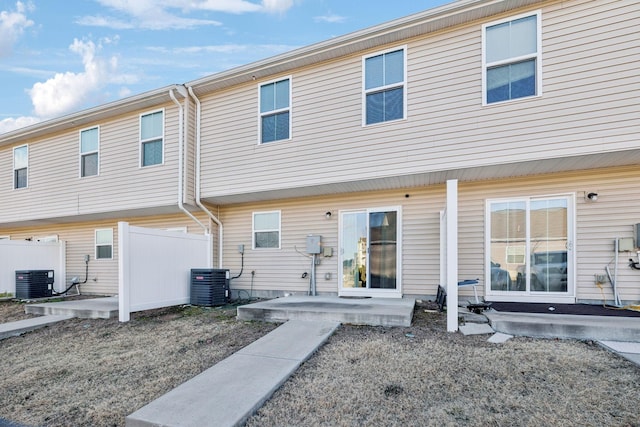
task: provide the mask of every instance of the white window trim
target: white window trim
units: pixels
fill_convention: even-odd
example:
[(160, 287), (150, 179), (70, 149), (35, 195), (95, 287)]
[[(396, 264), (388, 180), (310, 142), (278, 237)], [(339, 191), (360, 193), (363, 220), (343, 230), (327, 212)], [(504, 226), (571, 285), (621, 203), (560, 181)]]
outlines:
[[(114, 251), (114, 241), (113, 228), (102, 228), (100, 229), (95, 229), (94, 234), (94, 259), (98, 261), (105, 260), (111, 260), (113, 259)], [(99, 258), (98, 255), (98, 251), (97, 234), (101, 231), (109, 231), (111, 236), (111, 257), (109, 258)], [(107, 246), (105, 245), (99, 245), (102, 246)]]
[(11, 240), (10, 235), (0, 235), (0, 240)]
[[(530, 99), (542, 96), (543, 92), (542, 81), (542, 28), (541, 9), (535, 11), (526, 13), (487, 23), (482, 25), (482, 105), (487, 106), (500, 105), (509, 102), (516, 102), (522, 100)], [(507, 59), (490, 63), (486, 63), (486, 29), (492, 26), (536, 15), (536, 29), (537, 35), (536, 53)], [(487, 69), (496, 66), (520, 62), (529, 59), (536, 58), (536, 94), (531, 96), (523, 97), (490, 103), (487, 103), (487, 86), (486, 82), (487, 76)]]
[[(484, 247), (485, 269), (484, 275), (485, 281), (485, 298), (489, 301), (505, 301), (509, 302), (516, 301), (549, 303), (551, 302), (572, 304), (576, 302), (577, 296), (577, 252), (576, 247), (577, 229), (576, 193), (551, 193), (547, 194), (531, 195), (526, 196), (489, 199), (485, 199), (485, 213), (484, 228), (485, 232)], [(529, 213), (531, 201), (542, 199), (552, 199), (554, 198), (564, 198), (568, 200), (567, 227), (569, 245), (567, 257), (567, 262), (572, 263), (569, 271), (567, 292), (559, 295), (552, 294), (520, 293), (506, 293), (502, 291), (494, 291), (490, 289), (491, 279), (490, 267), (491, 263), (491, 207), (492, 203), (513, 202), (521, 201), (525, 203), (527, 212)], [(528, 242), (530, 238), (529, 223), (527, 224), (526, 237)], [(526, 250), (525, 259), (530, 255)]]
[[(282, 229), (282, 215), (281, 210), (274, 210), (270, 211), (258, 211), (252, 212), (252, 250), (277, 250), (281, 249)], [(258, 230), (259, 232), (263, 232), (278, 231), (278, 244), (277, 248), (256, 248), (255, 235), (256, 231), (255, 226), (255, 216), (261, 214), (271, 214), (276, 212), (278, 215), (278, 229), (270, 229)]]
[[(99, 125), (79, 130), (79, 166), (79, 178), (89, 178), (100, 175), (100, 150), (101, 130)], [(98, 132), (98, 148), (92, 151), (82, 152), (82, 132), (91, 130), (96, 128)], [(82, 175), (82, 160), (85, 155), (98, 154), (97, 165), (97, 173), (94, 175)]]
[[(144, 112), (139, 115), (139, 163), (138, 161), (139, 168), (147, 168), (151, 167), (164, 165), (165, 159), (165, 133), (166, 117), (165, 108)], [(158, 112), (162, 112), (162, 162), (157, 164), (144, 166), (143, 163), (143, 146), (145, 142), (149, 142), (158, 139), (154, 138), (145, 140), (142, 139), (142, 118), (144, 117)]]
[[(14, 147), (12, 152), (13, 156), (13, 165), (12, 174), (13, 190), (20, 190), (24, 189), (29, 188), (29, 148), (28, 143), (20, 146)], [(27, 169), (26, 178), (26, 186), (18, 188), (16, 186), (16, 168), (15, 159), (16, 161), (15, 151), (22, 148), (26, 146), (27, 152), (27, 162), (26, 171)]]
[[(407, 77), (407, 50), (408, 52), (407, 45), (403, 45), (380, 51), (362, 57), (362, 66), (361, 70), (362, 88), (361, 102), (362, 106), (362, 127), (378, 126), (386, 124), (399, 122), (407, 119), (408, 90)], [(397, 51), (403, 50), (403, 82), (382, 86), (367, 90), (366, 87), (366, 60), (373, 57)], [(369, 124), (366, 123), (366, 116), (367, 112), (366, 107), (366, 96), (370, 93), (383, 91), (394, 88), (398, 88), (403, 86), (403, 117), (399, 119)]]
[[(258, 84), (258, 104), (257, 108), (258, 112), (258, 145), (269, 145), (280, 142), (292, 140), (292, 134), (293, 112), (292, 103), (293, 81), (292, 76), (291, 75), (263, 82)], [(260, 111), (261, 101), (261, 88), (263, 86), (279, 82), (285, 80), (289, 80), (289, 104), (288, 108), (283, 108), (269, 111), (264, 113)], [(262, 142), (262, 117), (279, 113), (285, 112), (289, 111), (289, 137), (284, 139), (280, 139), (268, 142)]]

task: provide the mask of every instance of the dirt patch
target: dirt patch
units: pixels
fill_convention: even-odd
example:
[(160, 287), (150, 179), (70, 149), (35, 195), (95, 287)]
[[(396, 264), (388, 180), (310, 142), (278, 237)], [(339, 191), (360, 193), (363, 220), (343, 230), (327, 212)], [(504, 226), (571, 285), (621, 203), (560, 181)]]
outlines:
[[(341, 326), (323, 347), (293, 375), (249, 422), (247, 426), (460, 425), (478, 425), (631, 426), (640, 425), (637, 403), (640, 368), (604, 350), (592, 342), (516, 338), (501, 344), (489, 344), (486, 336), (466, 336), (446, 332), (446, 315), (424, 311), (431, 306), (417, 305), (412, 328)], [(34, 426), (122, 426), (126, 416), (275, 328), (274, 324), (235, 321), (235, 307), (209, 309), (187, 306), (133, 314), (132, 322), (74, 319), (18, 337), (0, 341), (3, 378), (0, 389), (0, 417)], [(0, 303), (0, 314), (12, 312)]]
[[(131, 322), (121, 323), (114, 319), (73, 319), (21, 336), (0, 341), (0, 359), (2, 363), (2, 377), (0, 391), (0, 417), (35, 426), (122, 426), (126, 416), (264, 335), (275, 328), (275, 324), (235, 321), (236, 307), (208, 308), (186, 306), (138, 313), (134, 313)], [(0, 314), (11, 318), (16, 315), (17, 305), (6, 307), (3, 302), (0, 306)]]
[(416, 309), (413, 326), (408, 328), (342, 326), (329, 340), (248, 422), (247, 426), (342, 426), (365, 425), (403, 426), (480, 425), (511, 426), (544, 425), (565, 426), (640, 425), (637, 403), (640, 369), (631, 363), (602, 349), (595, 343), (570, 340), (551, 340), (516, 338), (501, 344), (487, 343), (488, 336), (465, 336), (446, 332), (446, 318), (442, 313), (424, 313), (425, 305)]

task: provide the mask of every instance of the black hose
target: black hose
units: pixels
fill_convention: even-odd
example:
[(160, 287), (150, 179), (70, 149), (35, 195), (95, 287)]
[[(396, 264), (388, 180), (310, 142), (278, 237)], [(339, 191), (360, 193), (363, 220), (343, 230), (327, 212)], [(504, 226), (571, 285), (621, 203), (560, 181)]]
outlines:
[(237, 279), (238, 278), (242, 275), (244, 267), (244, 252), (241, 252), (241, 269), (240, 273), (236, 276), (231, 278), (231, 280)]
[(88, 280), (88, 260), (84, 263), (86, 264), (85, 275), (85, 280), (82, 282), (75, 282), (73, 283), (67, 288), (62, 292), (57, 292), (54, 290), (52, 290), (52, 294), (57, 296), (66, 294), (71, 288), (77, 285), (81, 284), (85, 284)]

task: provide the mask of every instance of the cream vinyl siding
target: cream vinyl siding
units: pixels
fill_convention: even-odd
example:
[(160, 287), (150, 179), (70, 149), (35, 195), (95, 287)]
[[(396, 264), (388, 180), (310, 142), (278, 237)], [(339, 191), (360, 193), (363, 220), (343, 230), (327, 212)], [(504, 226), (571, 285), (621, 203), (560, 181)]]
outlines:
[(12, 147), (3, 147), (0, 151), (0, 168), (7, 178), (1, 181), (9, 184), (0, 186), (0, 199), (4, 202), (0, 215), (0, 224), (15, 221), (54, 218), (140, 208), (175, 205), (177, 201), (178, 120), (175, 105), (165, 105), (165, 114), (164, 165), (144, 168), (140, 168), (139, 113), (128, 114), (109, 121), (95, 124), (100, 126), (100, 174), (89, 179), (80, 179), (79, 174), (78, 128), (40, 140), (29, 142), (29, 188), (24, 191), (11, 191), (10, 176)]
[[(334, 257), (328, 258), (320, 257), (321, 263), (317, 268), (317, 290), (321, 293), (337, 293), (339, 252), (338, 244), (339, 210), (372, 208), (378, 206), (401, 205), (403, 217), (402, 288), (404, 295), (431, 297), (435, 295), (439, 281), (439, 212), (444, 208), (446, 188), (443, 184), (432, 187), (302, 199), (292, 199), (221, 207), (221, 218), (225, 226), (224, 267), (231, 270), (232, 275), (238, 275), (241, 266), (237, 246), (245, 244), (244, 271), (242, 277), (231, 282), (232, 289), (249, 291), (251, 287), (251, 270), (256, 272), (253, 284), (254, 292), (298, 293), (307, 294), (310, 278), (301, 279), (302, 272), (310, 272), (310, 260), (295, 251), (295, 247), (304, 253), (307, 234), (322, 235), (322, 245), (334, 248)], [(633, 224), (640, 221), (640, 200), (632, 196), (640, 190), (640, 170), (633, 167), (534, 176), (518, 179), (469, 183), (459, 182), (459, 279), (480, 279), (479, 292), (484, 290), (485, 199), (567, 194), (574, 194), (576, 201), (575, 235), (577, 300), (598, 303), (602, 301), (600, 290), (595, 285), (594, 274), (605, 274), (604, 267), (614, 258), (613, 243), (614, 237), (633, 237)], [(282, 233), (282, 250), (250, 251), (252, 212), (281, 209)], [(640, 273), (627, 267), (627, 259), (634, 254), (621, 253), (618, 268), (618, 286), (620, 297), (626, 301), (640, 300)], [(599, 192), (598, 202), (585, 202), (584, 192)], [(462, 299), (473, 299), (472, 289), (460, 289)], [(606, 298), (611, 299), (610, 285), (604, 284)], [(325, 211), (332, 211), (332, 219), (326, 220)], [(326, 281), (324, 275), (331, 272), (332, 280)]]
[[(480, 278), (484, 286), (484, 216), (485, 199), (548, 195), (575, 194), (576, 208), (574, 249), (576, 253), (576, 293), (578, 301), (602, 302), (602, 295), (594, 280), (594, 274), (606, 274), (605, 267), (614, 257), (613, 244), (615, 237), (633, 237), (633, 224), (640, 222), (640, 199), (634, 196), (640, 189), (640, 171), (636, 166), (612, 169), (602, 169), (558, 174), (534, 176), (520, 179), (466, 183), (459, 183), (459, 278)], [(636, 301), (640, 298), (640, 272), (630, 269), (627, 264), (630, 257), (636, 258), (635, 253), (620, 253), (618, 269), (618, 290), (621, 300)], [(587, 202), (584, 198), (584, 193), (597, 192), (599, 196), (597, 202)], [(607, 282), (603, 285), (605, 296), (610, 302), (612, 298), (611, 285)], [(613, 274), (615, 264), (611, 261), (610, 268)]]
[[(84, 222), (36, 227), (14, 228), (0, 228), (0, 235), (11, 235), (11, 239), (16, 240), (31, 238), (35, 236), (58, 235), (59, 240), (66, 240), (66, 270), (65, 287), (70, 285), (72, 277), (77, 276), (81, 282), (85, 280), (85, 270), (84, 255), (90, 255), (88, 282), (79, 286), (82, 294), (113, 295), (118, 294), (118, 221), (125, 221), (135, 226), (164, 229), (178, 227), (187, 227), (188, 233), (203, 234), (203, 229), (185, 215), (167, 215), (165, 216), (126, 218), (117, 220)], [(113, 228), (113, 259), (95, 259), (95, 229)], [(208, 218), (198, 213), (197, 218), (206, 223)], [(60, 279), (56, 279), (59, 286)], [(202, 266), (193, 266), (197, 268)]]
[[(322, 235), (322, 247), (332, 247), (333, 257), (318, 256), (322, 264), (317, 266), (317, 292), (337, 294), (339, 281), (338, 274), (339, 251), (338, 240), (340, 210), (361, 209), (397, 205), (402, 206), (403, 224), (402, 236), (403, 262), (402, 288), (405, 294), (424, 294), (425, 290), (437, 289), (439, 277), (439, 211), (444, 203), (443, 186), (427, 188), (374, 193), (352, 194), (347, 196), (294, 199), (255, 204), (246, 204), (221, 208), (221, 218), (225, 226), (224, 268), (229, 268), (233, 277), (240, 272), (241, 258), (237, 250), (239, 244), (245, 244), (243, 276), (231, 282), (231, 290), (251, 290), (251, 271), (255, 271), (253, 290), (259, 292), (271, 292), (307, 294), (308, 290), (311, 259), (297, 252), (304, 252), (306, 248), (306, 236), (310, 234)], [(251, 250), (252, 212), (281, 210), (281, 249)], [(328, 211), (332, 212), (332, 218), (327, 220), (324, 214)], [(331, 274), (331, 280), (324, 279), (326, 272)], [(305, 279), (301, 277), (304, 272), (309, 273)]]
[[(204, 183), (203, 198), (221, 196), (421, 173), (433, 171), (633, 149), (637, 149), (637, 130), (640, 123), (640, 76), (637, 72), (639, 15), (638, 2), (590, 1), (547, 2), (540, 8), (526, 8), (454, 29), (388, 45), (384, 49), (407, 45), (407, 120), (370, 127), (361, 127), (362, 56), (383, 50), (379, 48), (288, 73), (296, 83), (292, 89), (292, 140), (256, 147), (257, 81), (203, 98)], [(542, 25), (542, 96), (482, 107), (482, 69), (481, 24), (541, 9)], [(283, 77), (274, 75), (263, 81)]]

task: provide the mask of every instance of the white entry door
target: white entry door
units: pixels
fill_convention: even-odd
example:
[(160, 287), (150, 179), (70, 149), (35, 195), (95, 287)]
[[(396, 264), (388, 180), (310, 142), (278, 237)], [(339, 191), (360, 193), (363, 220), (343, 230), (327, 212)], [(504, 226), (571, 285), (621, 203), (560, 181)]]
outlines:
[(340, 286), (339, 295), (344, 296), (366, 296), (401, 297), (401, 209), (397, 207), (349, 211), (340, 212)]

